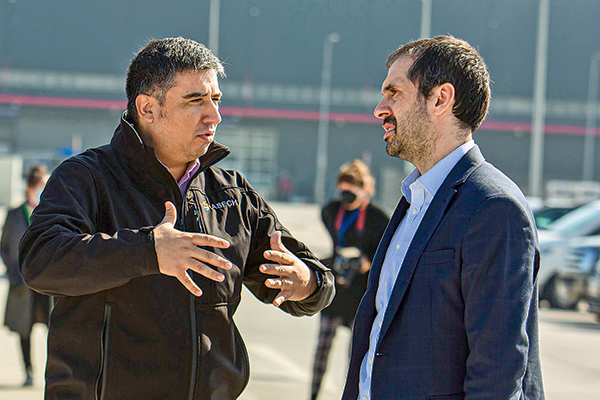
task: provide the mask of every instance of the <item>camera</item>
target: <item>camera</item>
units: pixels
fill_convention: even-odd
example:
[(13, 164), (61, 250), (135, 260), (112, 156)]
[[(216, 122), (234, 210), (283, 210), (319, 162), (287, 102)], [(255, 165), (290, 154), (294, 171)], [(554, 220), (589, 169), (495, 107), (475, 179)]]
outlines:
[(362, 264), (361, 257), (362, 253), (357, 247), (337, 247), (335, 251), (335, 258), (333, 264), (333, 269), (336, 273), (336, 282), (340, 285), (348, 287), (358, 272), (359, 274)]

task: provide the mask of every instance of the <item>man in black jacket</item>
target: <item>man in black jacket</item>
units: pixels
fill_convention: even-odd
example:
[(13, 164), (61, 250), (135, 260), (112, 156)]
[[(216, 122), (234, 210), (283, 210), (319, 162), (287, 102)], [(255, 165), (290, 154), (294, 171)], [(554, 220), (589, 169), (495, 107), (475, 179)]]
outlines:
[(62, 163), (52, 174), (20, 247), (21, 270), (26, 283), (39, 292), (57, 297), (50, 325), (45, 399), (236, 399), (248, 382), (249, 368), (246, 350), (233, 320), (244, 283), (262, 302), (270, 302), (293, 315), (311, 315), (328, 305), (334, 294), (332, 275), (301, 242), (297, 241), (280, 223), (271, 208), (237, 171), (227, 171), (215, 166), (230, 150), (214, 141), (215, 130), (220, 121), (218, 76), (224, 76), (222, 64), (206, 47), (183, 37), (151, 41), (131, 62), (127, 77), (128, 107), (109, 145), (87, 151)]

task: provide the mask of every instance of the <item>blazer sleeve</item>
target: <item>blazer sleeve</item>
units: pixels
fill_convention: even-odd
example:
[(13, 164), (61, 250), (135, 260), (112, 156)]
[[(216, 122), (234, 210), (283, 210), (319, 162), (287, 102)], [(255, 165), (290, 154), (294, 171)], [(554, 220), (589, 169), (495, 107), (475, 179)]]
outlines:
[(520, 399), (524, 378), (527, 372), (531, 325), (537, 323), (537, 307), (532, 307), (532, 302), (537, 301), (535, 282), (537, 245), (535, 228), (527, 212), (518, 201), (506, 197), (494, 197), (483, 202), (473, 215), (466, 231), (462, 249), (463, 265), (461, 276), (461, 287), (465, 305), (464, 320), (469, 349), (466, 378), (464, 383), (465, 399)]

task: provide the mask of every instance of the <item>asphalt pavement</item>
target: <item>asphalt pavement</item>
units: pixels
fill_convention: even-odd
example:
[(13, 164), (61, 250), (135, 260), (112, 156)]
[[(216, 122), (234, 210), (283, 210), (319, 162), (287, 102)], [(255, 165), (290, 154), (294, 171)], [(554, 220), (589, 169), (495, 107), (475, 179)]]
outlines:
[[(244, 338), (250, 355), (251, 365), (251, 380), (240, 400), (309, 400), (311, 369), (318, 330), (318, 317), (292, 317), (269, 305), (261, 303), (246, 289), (243, 294), (243, 300), (236, 314), (235, 319)], [(600, 325), (594, 316), (584, 311), (569, 311), (542, 309), (540, 313), (540, 341), (544, 382), (547, 400), (600, 400)], [(38, 400), (43, 398), (43, 373), (46, 349), (46, 328), (40, 325), (34, 327), (32, 345), (35, 381), (32, 388), (21, 388), (24, 376), (20, 355), (18, 337), (0, 324), (0, 400)], [(320, 223), (318, 206), (310, 205), (292, 205), (280, 203), (272, 203), (285, 225), (297, 236), (308, 244), (317, 255), (326, 255), (330, 245), (330, 241)], [(329, 367), (323, 386), (321, 400), (339, 400), (344, 383), (350, 334), (348, 330), (340, 328), (330, 355)], [(0, 278), (0, 323), (3, 320), (8, 282)], [(0, 265), (0, 276), (4, 269)]]

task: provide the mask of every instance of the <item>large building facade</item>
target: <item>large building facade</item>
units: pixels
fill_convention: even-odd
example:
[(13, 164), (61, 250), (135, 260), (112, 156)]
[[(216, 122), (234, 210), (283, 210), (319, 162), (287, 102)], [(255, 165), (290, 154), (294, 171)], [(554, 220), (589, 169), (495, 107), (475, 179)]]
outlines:
[[(221, 81), (223, 122), (217, 131), (217, 140), (232, 148), (232, 155), (222, 164), (242, 171), (267, 198), (313, 202), (316, 176), (324, 172), (326, 198), (335, 195), (335, 173), (341, 164), (358, 157), (370, 164), (378, 182), (376, 199), (390, 210), (398, 199), (400, 182), (412, 165), (386, 155), (380, 123), (372, 114), (385, 73), (386, 56), (401, 44), (419, 37), (421, 25), (421, 0), (367, 0), (333, 1), (258, 0), (184, 1), (132, 0), (95, 2), (24, 0), (0, 0), (0, 153), (8, 157), (17, 153), (26, 165), (42, 161), (52, 167), (72, 153), (108, 142), (125, 106), (124, 85), (126, 68), (133, 54), (151, 38), (182, 36), (218, 45), (217, 54), (225, 62), (228, 79)], [(504, 171), (528, 193), (536, 42), (539, 1), (510, 0), (432, 0), (431, 34), (450, 34), (465, 39), (478, 48), (488, 64), (493, 82), (491, 114), (474, 137), (487, 159)], [(600, 27), (594, 19), (600, 14), (600, 3), (593, 0), (550, 0), (546, 127), (544, 145), (543, 180), (582, 180), (590, 58), (600, 50)], [(339, 33), (340, 41), (332, 44), (331, 89), (326, 169), (317, 168), (324, 44), (331, 32)], [(219, 3), (218, 38), (209, 37), (210, 5)], [(600, 177), (600, 163), (594, 163), (594, 177)]]

